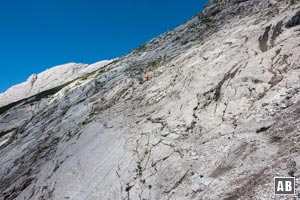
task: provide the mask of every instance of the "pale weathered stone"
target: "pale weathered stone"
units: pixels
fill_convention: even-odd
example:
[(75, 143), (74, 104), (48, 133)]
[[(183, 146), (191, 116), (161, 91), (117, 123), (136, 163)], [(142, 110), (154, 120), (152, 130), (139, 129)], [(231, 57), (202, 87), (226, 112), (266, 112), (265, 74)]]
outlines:
[[(26, 99), (8, 109), (1, 108), (0, 119), (0, 153), (0, 200), (9, 199), (53, 199), (92, 200), (96, 199), (111, 200), (132, 199), (162, 200), (173, 199), (180, 200), (211, 199), (282, 199), (274, 194), (273, 177), (278, 176), (295, 176), (297, 187), (300, 183), (299, 176), (300, 84), (300, 39), (297, 25), (287, 28), (283, 25), (295, 16), (299, 9), (299, 3), (286, 1), (250, 0), (246, 1), (210, 0), (204, 11), (179, 27), (152, 40), (135, 50), (100, 69), (91, 76), (80, 78), (53, 94), (39, 98)], [(141, 85), (137, 78), (145, 76), (147, 71), (152, 79)], [(300, 191), (298, 186), (295, 193), (299, 196)], [(34, 86), (39, 79), (39, 74), (37, 80), (31, 82)], [(265, 33), (268, 26), (268, 37)]]

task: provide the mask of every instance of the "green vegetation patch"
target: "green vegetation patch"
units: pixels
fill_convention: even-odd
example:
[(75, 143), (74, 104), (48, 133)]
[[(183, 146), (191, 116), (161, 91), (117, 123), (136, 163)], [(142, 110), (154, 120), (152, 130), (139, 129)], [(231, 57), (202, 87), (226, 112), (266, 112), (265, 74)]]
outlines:
[[(96, 70), (81, 77), (73, 80), (61, 85), (56, 87), (39, 93), (30, 97), (14, 102), (4, 106), (0, 107), (0, 115), (4, 113), (14, 107), (22, 103), (28, 104), (32, 104), (42, 99), (47, 98), (55, 94), (65, 87), (69, 85), (79, 79), (84, 80), (88, 79), (90, 76), (95, 74), (100, 75), (106, 72), (106, 67), (104, 67), (99, 70)], [(117, 60), (112, 63), (115, 63), (119, 60)], [(111, 64), (110, 62), (108, 65)], [(68, 93), (68, 92), (69, 91), (65, 92)]]
[(194, 29), (198, 26), (194, 23), (192, 24), (191, 24), (187, 27), (190, 29)]
[(136, 51), (142, 51), (146, 50), (146, 44), (142, 44), (144, 45), (139, 45), (141, 46), (137, 47)]
[(42, 92), (30, 98), (31, 100), (28, 101), (24, 104), (31, 104), (35, 102), (42, 100), (40, 99), (48, 98), (48, 97), (53, 95), (55, 94), (65, 87), (69, 85), (73, 82), (75, 81), (71, 81), (56, 87)]
[(181, 38), (182, 37), (178, 36), (172, 41), (174, 42), (175, 41), (179, 41)]
[(103, 69), (98, 70), (98, 74), (96, 75), (101, 75), (107, 71), (106, 68), (101, 68)]
[(189, 40), (185, 40), (180, 43), (183, 45), (185, 45), (189, 43)]
[(160, 56), (156, 59), (148, 63), (148, 68), (150, 68), (150, 70), (155, 70), (159, 65), (159, 64), (167, 59), (167, 57), (165, 54), (164, 56)]
[(202, 23), (208, 26), (210, 26), (214, 25), (215, 21), (213, 19), (209, 18), (204, 18), (202, 21)]
[(14, 102), (2, 107), (0, 107), (0, 115), (4, 113), (8, 110), (19, 104), (23, 102), (25, 100), (19, 100), (21, 101)]
[(14, 102), (9, 104), (2, 107), (0, 107), (0, 115), (4, 113), (10, 109), (22, 103), (28, 104), (32, 104), (36, 102), (42, 100), (40, 99), (46, 98), (57, 93), (58, 92), (62, 89), (70, 84), (76, 80), (74, 80), (56, 87), (42, 92), (30, 97)]

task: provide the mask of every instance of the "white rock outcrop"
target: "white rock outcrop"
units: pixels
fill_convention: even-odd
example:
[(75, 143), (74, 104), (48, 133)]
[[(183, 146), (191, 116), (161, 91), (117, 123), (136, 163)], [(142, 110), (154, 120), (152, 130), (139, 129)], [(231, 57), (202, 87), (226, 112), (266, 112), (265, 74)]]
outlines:
[(106, 65), (112, 61), (108, 60), (105, 60), (94, 64), (90, 66), (86, 64), (72, 63), (56, 66), (38, 74), (34, 74), (29, 77), (26, 82), (16, 85), (10, 88), (5, 92), (0, 95), (0, 107), (22, 99), (32, 96), (41, 92), (55, 87), (71, 81), (88, 73), (90, 73)]

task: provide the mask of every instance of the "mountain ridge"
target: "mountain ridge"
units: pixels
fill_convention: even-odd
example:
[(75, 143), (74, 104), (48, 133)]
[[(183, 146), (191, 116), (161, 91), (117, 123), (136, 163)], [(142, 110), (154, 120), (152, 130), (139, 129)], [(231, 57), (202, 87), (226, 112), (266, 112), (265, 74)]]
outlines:
[(33, 74), (28, 77), (27, 81), (13, 86), (4, 92), (0, 94), (0, 107), (4, 106), (19, 100), (32, 96), (41, 92), (52, 88), (65, 83), (82, 76), (104, 66), (113, 61), (106, 60), (97, 62), (93, 65), (82, 64), (76, 63), (69, 63), (52, 67), (38, 74)]

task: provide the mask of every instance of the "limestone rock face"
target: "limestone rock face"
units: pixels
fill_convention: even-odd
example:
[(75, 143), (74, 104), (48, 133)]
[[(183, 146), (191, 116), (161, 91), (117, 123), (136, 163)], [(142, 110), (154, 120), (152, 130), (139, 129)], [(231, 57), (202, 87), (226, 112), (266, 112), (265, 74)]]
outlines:
[(0, 95), (0, 107), (22, 99), (32, 96), (41, 92), (55, 87), (73, 80), (86, 74), (98, 69), (112, 61), (106, 60), (102, 61), (91, 67), (85, 64), (71, 63), (66, 64), (57, 66), (49, 69), (39, 74), (34, 74), (30, 76), (26, 82), (16, 85), (10, 88), (5, 92)]
[[(168, 199), (186, 200), (211, 199), (283, 199), (274, 195), (273, 177), (278, 176), (291, 176), (296, 178), (296, 196), (300, 196), (299, 182), (300, 170), (300, 44), (300, 25), (290, 26), (300, 8), (299, 1), (254, 0), (218, 1), (210, 1), (204, 11), (175, 29), (159, 36), (126, 55), (91, 73), (69, 83), (0, 108), (0, 200), (19, 199), (65, 199), (80, 200), (109, 199), (114, 200), (127, 199), (134, 200), (145, 199), (149, 200)], [(148, 72), (150, 81), (139, 84), (139, 77), (145, 77)]]

